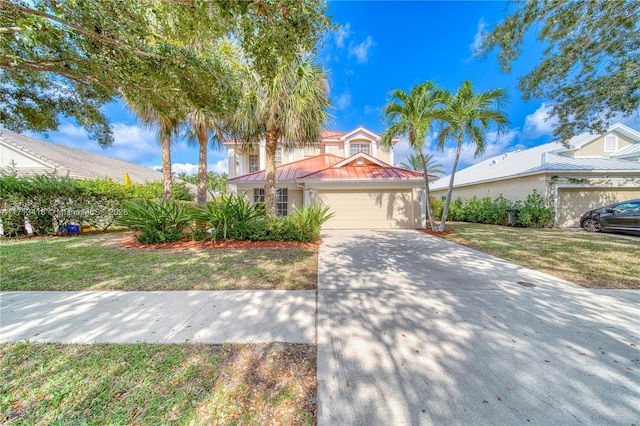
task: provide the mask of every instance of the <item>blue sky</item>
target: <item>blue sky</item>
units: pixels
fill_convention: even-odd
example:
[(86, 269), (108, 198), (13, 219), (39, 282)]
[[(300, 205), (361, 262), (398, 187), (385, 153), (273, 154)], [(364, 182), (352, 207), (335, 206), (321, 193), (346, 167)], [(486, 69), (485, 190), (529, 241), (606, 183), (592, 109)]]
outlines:
[[(532, 37), (526, 43), (520, 59), (514, 63), (511, 75), (501, 72), (494, 52), (484, 61), (474, 58), (472, 53), (482, 40), (482, 33), (501, 21), (509, 7), (506, 2), (490, 1), (329, 1), (329, 14), (340, 27), (334, 34), (328, 35), (318, 53), (317, 62), (324, 66), (330, 78), (330, 96), (333, 104), (332, 117), (326, 128), (334, 130), (349, 131), (361, 125), (380, 134), (385, 128), (380, 111), (388, 100), (388, 92), (397, 88), (408, 91), (415, 85), (430, 79), (443, 88), (455, 91), (463, 80), (472, 80), (476, 92), (500, 87), (508, 90), (510, 100), (506, 112), (510, 121), (510, 129), (498, 138), (492, 132), (488, 136), (488, 147), (484, 156), (475, 158), (471, 147), (463, 148), (459, 169), (486, 158), (511, 150), (534, 146), (552, 140), (553, 120), (547, 120), (547, 104), (542, 100), (534, 100), (524, 103), (517, 88), (517, 79), (533, 68), (541, 55), (543, 46)], [(49, 132), (47, 140), (96, 152), (153, 167), (161, 163), (160, 148), (154, 132), (139, 125), (134, 116), (119, 102), (107, 106), (106, 111), (111, 120), (115, 138), (115, 144), (107, 149), (100, 148), (95, 141), (89, 140), (84, 130), (69, 122), (64, 122), (58, 132)], [(182, 140), (175, 144), (172, 154), (173, 171), (195, 173), (198, 155), (197, 150)], [(210, 150), (209, 169), (219, 173), (227, 170), (226, 152)], [(433, 145), (430, 150), (448, 171), (453, 161), (453, 148), (438, 152)], [(395, 163), (403, 161), (410, 150), (404, 140), (395, 147)]]

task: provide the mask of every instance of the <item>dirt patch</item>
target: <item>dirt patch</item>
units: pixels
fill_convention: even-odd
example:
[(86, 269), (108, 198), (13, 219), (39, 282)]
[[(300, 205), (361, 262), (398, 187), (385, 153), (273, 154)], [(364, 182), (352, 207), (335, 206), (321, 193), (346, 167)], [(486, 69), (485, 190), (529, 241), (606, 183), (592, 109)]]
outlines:
[(195, 241), (184, 238), (176, 242), (144, 245), (138, 242), (133, 234), (123, 235), (121, 243), (124, 247), (131, 248), (154, 249), (172, 249), (176, 250), (199, 249), (254, 249), (277, 248), (300, 248), (317, 249), (323, 241), (321, 240), (310, 243), (289, 242), (281, 241), (209, 241)]
[(434, 232), (433, 230), (424, 228), (418, 228), (417, 231), (425, 233), (429, 235), (440, 237), (454, 234), (454, 231), (448, 230), (445, 229), (443, 232)]

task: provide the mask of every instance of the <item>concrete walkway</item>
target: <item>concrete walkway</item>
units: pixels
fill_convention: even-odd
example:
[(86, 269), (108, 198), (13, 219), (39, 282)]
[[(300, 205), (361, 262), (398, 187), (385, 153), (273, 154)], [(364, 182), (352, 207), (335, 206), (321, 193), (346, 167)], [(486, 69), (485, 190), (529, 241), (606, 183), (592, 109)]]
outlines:
[(318, 425), (537, 424), (541, 425), (560, 424), (640, 424), (640, 291), (593, 291), (415, 231), (325, 232), (319, 254), (318, 337)]
[(202, 343), (260, 343), (278, 341), (296, 343), (315, 343), (316, 291), (271, 291), (236, 291), (112, 292), (0, 292), (0, 342), (13, 342), (28, 339), (33, 342), (53, 342), (94, 343), (101, 342), (124, 343), (146, 342), (171, 343), (197, 342)]

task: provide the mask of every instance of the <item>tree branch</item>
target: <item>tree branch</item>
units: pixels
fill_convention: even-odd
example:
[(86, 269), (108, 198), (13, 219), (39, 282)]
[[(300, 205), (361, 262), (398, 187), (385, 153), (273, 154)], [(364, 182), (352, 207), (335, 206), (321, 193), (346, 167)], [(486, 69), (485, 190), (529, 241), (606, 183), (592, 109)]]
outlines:
[(85, 36), (97, 41), (108, 44), (129, 52), (139, 55), (154, 58), (161, 58), (161, 56), (153, 53), (146, 52), (114, 39), (100, 35), (94, 32), (85, 29), (80, 26), (62, 19), (54, 15), (14, 4), (6, 0), (0, 0), (0, 6), (4, 8), (10, 9), (24, 13), (41, 17), (58, 23), (68, 27)]

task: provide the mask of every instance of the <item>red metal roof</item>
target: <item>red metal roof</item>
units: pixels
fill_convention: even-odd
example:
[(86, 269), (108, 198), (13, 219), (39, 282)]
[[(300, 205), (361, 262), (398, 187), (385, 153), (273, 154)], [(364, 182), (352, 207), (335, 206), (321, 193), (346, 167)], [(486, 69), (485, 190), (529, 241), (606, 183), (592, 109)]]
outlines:
[[(382, 179), (409, 179), (424, 178), (421, 172), (393, 167), (363, 153), (358, 153), (347, 159), (330, 154), (323, 154), (276, 167), (276, 182), (312, 179), (317, 180), (339, 180), (344, 179), (359, 180)], [(266, 173), (262, 170), (230, 179), (231, 182), (264, 182)]]
[[(301, 178), (301, 177), (330, 167), (344, 160), (345, 158), (330, 154), (323, 154), (282, 165), (276, 168), (276, 181), (290, 181)], [(265, 170), (259, 171), (229, 179), (229, 181), (265, 181)]]
[(324, 139), (337, 139), (346, 134), (346, 132), (331, 130), (322, 130), (321, 133), (321, 138)]

